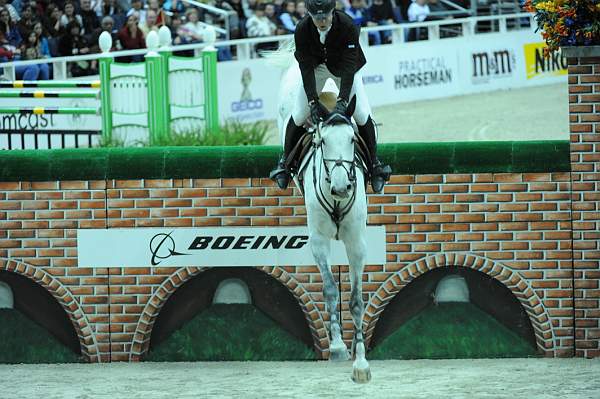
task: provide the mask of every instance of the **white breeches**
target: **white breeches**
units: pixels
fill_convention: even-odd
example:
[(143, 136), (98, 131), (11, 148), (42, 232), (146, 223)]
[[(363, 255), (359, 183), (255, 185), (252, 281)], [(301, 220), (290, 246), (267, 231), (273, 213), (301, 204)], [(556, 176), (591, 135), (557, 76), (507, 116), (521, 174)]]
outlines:
[[(360, 126), (365, 125), (371, 113), (371, 109), (367, 98), (362, 79), (362, 75), (361, 71), (357, 71), (354, 76), (354, 80), (350, 94), (350, 100), (356, 95), (356, 107), (353, 116), (356, 123)], [(308, 105), (308, 100), (302, 84), (298, 89), (292, 113), (293, 121), (300, 126), (308, 117), (310, 113), (310, 109)], [(328, 69), (325, 64), (320, 64), (315, 69), (316, 90), (319, 95), (322, 91), (327, 79), (330, 78), (335, 82), (338, 88), (340, 87), (341, 78), (334, 76)]]

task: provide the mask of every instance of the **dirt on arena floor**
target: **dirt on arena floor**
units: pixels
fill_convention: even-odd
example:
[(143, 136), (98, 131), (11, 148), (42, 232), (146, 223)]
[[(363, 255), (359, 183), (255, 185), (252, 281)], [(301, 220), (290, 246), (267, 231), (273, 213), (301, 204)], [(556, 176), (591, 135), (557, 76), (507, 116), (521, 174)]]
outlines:
[[(472, 141), (549, 140), (569, 140), (568, 105), (568, 88), (566, 83), (529, 88), (506, 90), (423, 101), (397, 104), (374, 108), (374, 119), (381, 124), (379, 131), (379, 143), (410, 142)], [(268, 144), (279, 145), (279, 136), (273, 123)]]
[(0, 397), (4, 399), (23, 398), (63, 399), (70, 398), (86, 399), (219, 398), (347, 398), (351, 397), (374, 398), (450, 398), (571, 399), (600, 399), (600, 359), (593, 360), (577, 358), (563, 359), (520, 359), (371, 361), (372, 380), (369, 384), (357, 385), (350, 380), (352, 362), (330, 363), (326, 361), (312, 362), (249, 362), (141, 363), (31, 365), (0, 365)]

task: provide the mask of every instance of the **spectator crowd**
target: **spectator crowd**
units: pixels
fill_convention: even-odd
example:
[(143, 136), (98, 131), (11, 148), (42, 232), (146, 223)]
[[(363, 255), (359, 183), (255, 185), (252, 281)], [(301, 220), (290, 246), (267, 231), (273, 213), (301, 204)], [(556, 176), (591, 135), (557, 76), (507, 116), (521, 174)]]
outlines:
[[(113, 51), (145, 48), (145, 38), (148, 33), (165, 25), (171, 30), (173, 44), (184, 44), (202, 42), (207, 24), (229, 30), (229, 38), (263, 37), (293, 33), (297, 24), (307, 13), (304, 0), (201, 0), (202, 3), (229, 12), (216, 14), (184, 0), (0, 0), (0, 63), (15, 60), (30, 60), (53, 57), (91, 54), (100, 52), (98, 41), (101, 33), (105, 31), (110, 33), (113, 39)], [(336, 8), (343, 10), (359, 25), (364, 27), (390, 24), (405, 21), (422, 21), (428, 18), (430, 10), (428, 3), (437, 3), (437, 0), (391, 0), (337, 0)], [(17, 67), (17, 78), (25, 80), (38, 80), (49, 79), (52, 73), (50, 63)], [(69, 72), (71, 76), (81, 76), (97, 74), (97, 61), (91, 60), (70, 63)], [(369, 41), (374, 45), (391, 42), (391, 31), (383, 30), (369, 33)], [(229, 47), (222, 46), (217, 48), (219, 60), (230, 60), (234, 55)], [(258, 44), (256, 49), (268, 49), (274, 47), (272, 42)], [(142, 58), (133, 56), (117, 59), (122, 62), (138, 61)]]

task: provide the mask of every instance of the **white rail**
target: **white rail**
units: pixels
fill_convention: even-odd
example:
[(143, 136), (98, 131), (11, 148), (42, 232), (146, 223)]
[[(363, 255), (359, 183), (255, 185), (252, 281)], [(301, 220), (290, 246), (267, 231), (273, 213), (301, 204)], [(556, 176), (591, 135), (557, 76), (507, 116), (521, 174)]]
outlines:
[[(484, 34), (488, 32), (477, 32), (476, 28), (478, 23), (485, 22), (490, 22), (490, 26), (494, 32), (505, 32), (509, 30), (509, 21), (513, 21), (513, 30), (535, 30), (536, 24), (531, 13), (518, 13), (495, 16), (485, 16), (451, 19), (414, 23), (405, 23), (365, 28), (361, 30), (361, 46), (368, 47), (368, 33), (378, 31), (392, 31), (392, 42), (401, 43), (405, 41), (406, 34), (410, 28), (428, 28), (428, 40), (440, 40), (440, 32), (450, 27), (461, 26), (460, 30), (452, 30), (456, 34), (464, 36)], [(22, 66), (47, 63), (53, 65), (53, 77), (57, 80), (67, 79), (67, 63), (85, 60), (96, 60), (103, 55), (98, 53), (80, 56), (58, 57), (35, 60), (0, 63), (0, 67), (3, 71), (0, 78), (8, 80), (16, 80), (15, 72), (16, 66)], [(269, 42), (281, 42), (291, 39), (293, 35), (281, 35), (268, 37), (218, 41), (216, 46), (235, 46), (237, 51), (237, 60), (257, 57), (254, 50), (255, 44)], [(192, 50), (199, 51), (205, 47), (205, 42), (185, 45), (168, 46), (169, 50), (176, 51)], [(117, 51), (109, 53), (110, 57), (118, 57), (147, 54), (148, 49)], [(528, 24), (522, 25), (523, 20), (528, 20)]]

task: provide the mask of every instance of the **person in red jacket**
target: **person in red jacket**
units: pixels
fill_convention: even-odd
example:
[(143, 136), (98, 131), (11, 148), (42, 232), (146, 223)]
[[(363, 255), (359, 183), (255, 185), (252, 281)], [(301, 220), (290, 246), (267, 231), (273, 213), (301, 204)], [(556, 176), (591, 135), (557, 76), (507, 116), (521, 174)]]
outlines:
[[(123, 50), (141, 49), (146, 47), (145, 42), (144, 34), (138, 26), (139, 20), (139, 16), (137, 12), (135, 12), (128, 16), (125, 26), (118, 32), (118, 38)], [(137, 56), (125, 57), (121, 57), (118, 62), (140, 62), (144, 59), (142, 55), (135, 55)]]
[(300, 90), (285, 132), (284, 153), (276, 168), (269, 175), (282, 189), (287, 187), (291, 178), (292, 171), (286, 167), (285, 161), (298, 141), (306, 131), (302, 125), (309, 116), (314, 120), (319, 120), (330, 114), (320, 102), (318, 96), (328, 78), (332, 78), (340, 88), (336, 105), (331, 114), (337, 113), (345, 115), (351, 97), (356, 97), (356, 105), (353, 117), (358, 127), (359, 134), (367, 144), (373, 163), (369, 169), (372, 187), (375, 192), (381, 192), (391, 173), (391, 168), (378, 160), (376, 153), (376, 131), (371, 115), (371, 109), (364, 88), (361, 74), (357, 72), (367, 63), (359, 42), (360, 28), (355, 25), (350, 17), (341, 11), (335, 9), (335, 0), (307, 0), (306, 4), (308, 13), (298, 24), (294, 33), (295, 49), (294, 55), (299, 64), (304, 90)]

